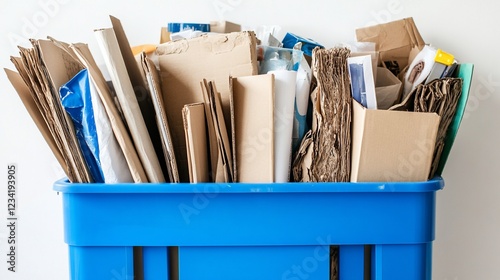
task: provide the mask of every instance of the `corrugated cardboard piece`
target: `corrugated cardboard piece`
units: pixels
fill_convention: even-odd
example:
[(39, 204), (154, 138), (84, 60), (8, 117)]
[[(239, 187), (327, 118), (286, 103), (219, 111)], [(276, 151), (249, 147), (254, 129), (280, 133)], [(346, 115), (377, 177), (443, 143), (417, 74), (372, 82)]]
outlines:
[(70, 55), (60, 48), (50, 40), (31, 40), (33, 47), (28, 49), (20, 47), (20, 52), (21, 58), (10, 57), (19, 73), (28, 87), (34, 101), (40, 111), (55, 142), (65, 162), (63, 167), (68, 166), (66, 175), (71, 182), (92, 182), (93, 180), (82, 154), (77, 144), (76, 135), (71, 119), (65, 111), (59, 99), (59, 87), (82, 69), (82, 65)]
[(206, 120), (204, 107), (204, 103), (196, 103), (194, 104), (189, 104), (185, 105), (182, 112), (184, 121), (186, 142), (187, 144), (187, 149), (189, 168), (190, 182), (192, 183), (209, 182), (209, 162), (208, 157)]
[(34, 122), (56, 158), (58, 162), (61, 166), (65, 174), (69, 174), (68, 166), (65, 161), (61, 151), (58, 147), (53, 135), (52, 135), (48, 126), (44, 119), (44, 117), (38, 108), (32, 96), (28, 87), (24, 82), (20, 74), (14, 71), (8, 69), (4, 69), (9, 80), (17, 92), (20, 98)]
[(208, 126), (208, 132), (210, 152), (210, 156), (212, 179), (215, 182), (234, 182), (233, 171), (233, 161), (232, 154), (228, 132), (223, 115), (219, 92), (218, 92), (214, 82), (203, 80), (201, 84), (204, 100), (206, 118)]
[(179, 178), (176, 160), (172, 140), (170, 129), (163, 101), (160, 82), (159, 72), (151, 59), (143, 52), (139, 55), (140, 59), (140, 64), (142, 65), (144, 77), (148, 81), (149, 91), (154, 107), (156, 122), (160, 136), (164, 158), (169, 179), (170, 182), (177, 183), (179, 182)]
[(400, 181), (423, 181), (428, 180), (440, 118), (436, 113), (409, 112), (367, 109), (353, 100), (352, 152), (351, 182), (368, 182), (373, 181), (377, 182)]
[(415, 106), (414, 110), (417, 112), (434, 112), (441, 116), (438, 132), (435, 143), (435, 147), (431, 169), (428, 176), (429, 178), (433, 177), (437, 170), (443, 149), (445, 145), (446, 134), (456, 112), (457, 104), (462, 91), (462, 79), (456, 78), (450, 78), (448, 79), (441, 79), (435, 80), (426, 85), (423, 85), (415, 90)]
[(184, 105), (204, 101), (199, 82), (204, 79), (214, 81), (221, 97), (223, 110), (226, 124), (230, 124), (229, 76), (237, 77), (242, 76), (257, 75), (256, 38), (254, 32), (238, 32), (236, 33), (205, 35), (191, 39), (168, 42), (158, 46), (156, 52), (159, 57), (160, 74), (162, 81), (162, 89), (165, 106), (171, 127), (175, 152), (179, 169), (179, 175), (181, 182), (188, 182), (189, 178), (188, 174), (185, 138), (181, 111)]
[(293, 163), (293, 175), (295, 181), (306, 182), (346, 182), (350, 180), (351, 136), (351, 95), (347, 61), (350, 51), (346, 48), (323, 49), (315, 48), (313, 52), (312, 70), (318, 85), (312, 94), (313, 106), (313, 119), (312, 130), (306, 134)]

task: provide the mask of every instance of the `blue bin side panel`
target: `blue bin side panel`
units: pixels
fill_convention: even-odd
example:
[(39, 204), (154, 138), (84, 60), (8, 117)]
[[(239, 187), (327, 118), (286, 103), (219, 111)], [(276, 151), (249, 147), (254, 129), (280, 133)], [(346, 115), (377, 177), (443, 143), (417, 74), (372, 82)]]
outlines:
[(167, 247), (142, 247), (143, 257), (143, 266), (144, 280), (169, 280), (168, 259)]
[(257, 246), (247, 247), (179, 247), (179, 278), (183, 280), (216, 280), (227, 279), (250, 280), (274, 280), (278, 279), (289, 280), (303, 279), (316, 280), (325, 280), (329, 279), (329, 246), (271, 246), (261, 247)]
[(134, 280), (133, 252), (133, 247), (91, 247), (69, 246), (70, 274), (72, 280), (108, 280), (112, 279), (119, 280)]
[(185, 194), (181, 193), (159, 194), (63, 194), (64, 204), (65, 241), (70, 245), (89, 246), (254, 246), (263, 245), (309, 245), (316, 244), (318, 238), (331, 240), (331, 244), (403, 244), (429, 242), (434, 240), (434, 214), (435, 192), (430, 192), (416, 193), (225, 193), (213, 194), (209, 197), (204, 194)]
[[(136, 267), (143, 271), (145, 280), (166, 279), (179, 268), (180, 280), (239, 279), (310, 279), (329, 280), (329, 245), (340, 245), (340, 280), (356, 280), (361, 278), (363, 266), (362, 249), (365, 244), (372, 245), (371, 280), (430, 280), (431, 272), (432, 242), (434, 238), (435, 210), (435, 191), (442, 188), (444, 182), (440, 179), (431, 182), (405, 184), (357, 183), (333, 184), (264, 184), (260, 185), (174, 184), (119, 184), (115, 186), (84, 184), (71, 184), (57, 183), (55, 189), (63, 193), (63, 205), (65, 240), (70, 249), (71, 280), (134, 279), (133, 247), (142, 247), (142, 267)], [(172, 265), (173, 261), (169, 246), (178, 247), (179, 264)]]
[(344, 280), (364, 280), (365, 266), (365, 250), (364, 245), (356, 245), (352, 246), (344, 245), (339, 247), (339, 279)]
[(431, 280), (432, 252), (432, 244), (430, 243), (416, 244), (388, 245), (374, 245), (372, 252), (372, 280), (399, 280), (403, 279), (408, 280)]

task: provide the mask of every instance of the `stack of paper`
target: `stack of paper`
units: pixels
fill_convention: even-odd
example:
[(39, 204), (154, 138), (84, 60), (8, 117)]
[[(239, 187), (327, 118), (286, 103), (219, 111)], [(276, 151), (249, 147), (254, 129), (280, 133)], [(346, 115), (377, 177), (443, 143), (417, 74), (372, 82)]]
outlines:
[[(23, 100), (29, 103), (34, 102), (44, 121), (44, 125), (40, 125), (39, 127), (49, 139), (49, 144), (57, 156), (69, 179), (73, 182), (92, 182), (93, 180), (80, 150), (78, 144), (71, 120), (64, 110), (60, 101), (58, 89), (66, 82), (84, 68), (81, 64), (50, 41), (46, 40), (32, 40), (33, 48), (30, 49), (20, 48), (20, 52), (21, 58), (10, 58), (26, 85), (20, 85), (20, 80), (15, 78), (15, 74), (10, 72), (11, 81), (15, 86)], [(25, 86), (29, 89), (27, 94)]]
[(21, 57), (11, 59), (19, 73), (6, 70), (8, 76), (34, 120), (71, 182), (86, 182), (103, 181), (107, 183), (132, 181), (139, 182), (178, 182), (179, 178), (172, 142), (164, 106), (158, 70), (152, 61), (143, 54), (135, 59), (119, 20), (111, 16), (113, 27), (95, 30), (96, 37), (112, 80), (113, 92), (101, 72), (86, 44), (68, 44), (49, 37), (49, 40), (32, 40), (33, 49), (20, 48)]
[[(104, 79), (94, 62), (87, 45), (81, 44), (70, 45), (51, 38), (48, 40), (32, 40), (34, 49), (21, 49), (21, 58), (11, 58), (20, 74), (6, 70), (9, 77), (30, 114), (60, 163), (68, 178), (72, 182), (92, 182), (99, 180), (106, 182), (146, 181), (142, 168), (135, 160), (133, 156), (135, 150), (132, 144), (127, 145), (127, 132), (125, 128), (111, 133), (110, 127), (116, 128), (116, 124), (121, 120)], [(92, 176), (89, 170), (89, 165), (82, 153), (82, 143), (78, 141), (72, 120), (64, 110), (59, 94), (59, 89), (84, 69), (88, 75), (82, 81), (87, 80), (89, 88), (84, 90), (90, 90), (88, 100), (92, 103), (95, 121), (94, 126), (98, 127), (98, 131), (107, 131), (100, 135), (99, 143), (92, 148), (97, 150), (96, 156), (104, 178)], [(74, 88), (66, 87), (66, 94), (74, 94)]]
[(429, 178), (434, 177), (439, 165), (440, 160), (446, 141), (448, 129), (457, 111), (457, 105), (462, 92), (462, 86), (463, 80), (459, 78), (447, 78), (434, 80), (428, 84), (418, 86), (415, 91), (414, 112), (436, 112), (441, 118), (435, 144), (434, 155), (429, 176)]
[(234, 182), (233, 161), (230, 142), (222, 108), (222, 104), (220, 94), (215, 86), (215, 82), (204, 80), (201, 83), (204, 101), (205, 111), (208, 127), (208, 139), (210, 150), (210, 161), (212, 169), (213, 179), (214, 182)]

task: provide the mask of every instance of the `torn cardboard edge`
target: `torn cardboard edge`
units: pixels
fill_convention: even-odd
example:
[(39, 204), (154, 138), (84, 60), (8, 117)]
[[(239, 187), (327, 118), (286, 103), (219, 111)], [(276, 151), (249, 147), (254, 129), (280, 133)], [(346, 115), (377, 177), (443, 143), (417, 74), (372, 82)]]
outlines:
[(348, 182), (350, 178), (351, 158), (351, 102), (352, 98), (351, 94), (347, 60), (351, 51), (345, 47), (340, 47), (329, 49), (321, 49), (317, 47), (313, 50), (312, 71), (317, 83), (315, 90), (311, 93), (313, 116), (311, 133), (307, 133), (300, 146), (293, 165), (293, 180), (299, 182)]

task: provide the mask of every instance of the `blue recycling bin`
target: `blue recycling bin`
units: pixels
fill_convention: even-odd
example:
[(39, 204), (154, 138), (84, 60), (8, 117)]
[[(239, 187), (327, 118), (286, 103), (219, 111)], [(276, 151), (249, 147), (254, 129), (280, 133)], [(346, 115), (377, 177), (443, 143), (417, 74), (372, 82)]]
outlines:
[(107, 184), (81, 184), (60, 180), (54, 183), (53, 189), (62, 194), (65, 242), (69, 245), (70, 279), (77, 280), (143, 279), (150, 280), (169, 279), (192, 280), (296, 280), (300, 279), (329, 280), (332, 248), (338, 248), (339, 280), (363, 280), (366, 273), (374, 280), (431, 280), (432, 244), (434, 238), (436, 192), (444, 187), (444, 179), (438, 177), (428, 181), (407, 183), (393, 182), (345, 183), (288, 183), (256, 184), (238, 183), (164, 184), (144, 183)]

